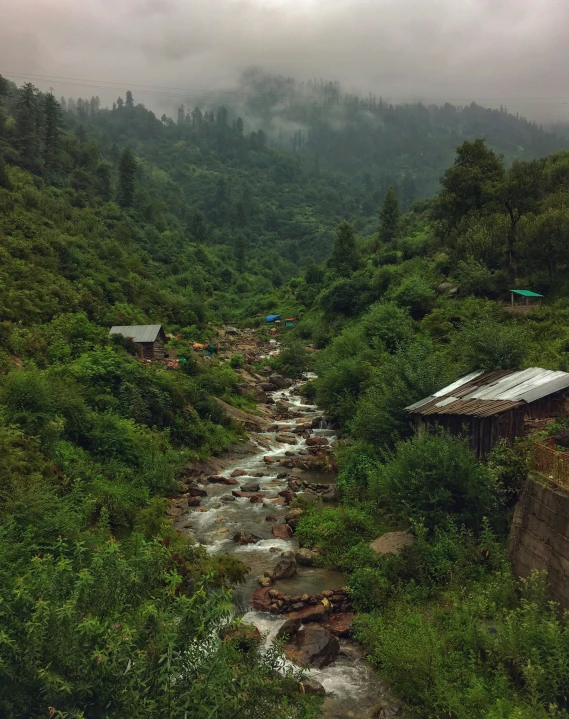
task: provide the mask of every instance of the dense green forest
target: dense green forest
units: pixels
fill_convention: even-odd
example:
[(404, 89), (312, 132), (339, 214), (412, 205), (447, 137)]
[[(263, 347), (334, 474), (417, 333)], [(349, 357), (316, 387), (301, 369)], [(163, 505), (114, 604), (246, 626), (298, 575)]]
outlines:
[[(568, 717), (569, 618), (548, 602), (543, 576), (518, 583), (511, 570), (506, 543), (512, 511), (526, 476), (530, 439), (513, 446), (498, 444), (487, 463), (478, 462), (463, 439), (436, 433), (418, 437), (404, 408), (472, 370), (535, 367), (568, 370), (569, 290), (567, 284), (569, 223), (568, 202), (569, 152), (560, 152), (542, 160), (514, 163), (510, 167), (480, 139), (459, 146), (452, 166), (444, 173), (438, 194), (426, 205), (402, 217), (394, 192), (385, 196), (377, 235), (359, 239), (348, 222), (339, 227), (331, 256), (322, 268), (309, 268), (294, 285), (294, 298), (304, 319), (286, 353), (291, 367), (313, 366), (319, 377), (304, 389), (341, 426), (342, 438), (338, 445), (342, 502), (338, 508), (307, 507), (296, 533), (306, 545), (324, 548), (322, 563), (345, 570), (358, 613), (356, 633), (383, 675), (420, 717), (452, 717), (458, 719)], [(412, 530), (418, 542), (401, 555), (379, 558), (368, 543), (388, 528)], [(508, 310), (508, 287), (530, 287), (546, 295), (546, 303), (521, 316)], [(302, 347), (307, 340), (321, 349), (314, 362)], [(559, 424), (545, 428), (546, 437), (568, 422), (562, 417)]]
[[(279, 653), (242, 652), (232, 642), (216, 642), (211, 630), (231, 620), (231, 585), (243, 577), (245, 566), (228, 558), (212, 558), (177, 535), (166, 520), (164, 497), (177, 489), (185, 462), (215, 454), (244, 436), (223, 415), (213, 397), (236, 402), (237, 375), (224, 363), (197, 364), (188, 356), (182, 372), (170, 373), (140, 364), (128, 344), (108, 339), (111, 324), (162, 323), (183, 342), (208, 339), (215, 323), (257, 324), (263, 313), (276, 309), (302, 317), (279, 361), (286, 372), (314, 367), (319, 378), (306, 389), (340, 426), (340, 507), (308, 510), (297, 531), (303, 542), (323, 546), (323, 561), (346, 570), (358, 611), (358, 637), (404, 701), (424, 717), (524, 719), (566, 715), (569, 625), (547, 603), (538, 579), (521, 588), (513, 578), (505, 553), (507, 522), (524, 471), (524, 454), (501, 446), (487, 466), (479, 464), (460, 440), (437, 436), (415, 439), (402, 408), (470, 368), (541, 366), (568, 370), (569, 306), (568, 298), (569, 162), (563, 140), (503, 111), (467, 108), (393, 107), (378, 100), (345, 97), (334, 83), (297, 88), (288, 81), (251, 75), (252, 93), (244, 108), (180, 108), (177, 118), (158, 118), (127, 94), (106, 110), (97, 99), (59, 101), (28, 83), (20, 88), (0, 78), (0, 713), (12, 719), (51, 715), (63, 717), (316, 717), (319, 702), (298, 692), (294, 676), (278, 676)], [(367, 552), (369, 539), (388, 526), (413, 527), (419, 542), (407, 557), (382, 563)], [(504, 313), (504, 292), (516, 283), (546, 294), (547, 305), (519, 320)], [(320, 350), (315, 360), (303, 347), (308, 341)]]

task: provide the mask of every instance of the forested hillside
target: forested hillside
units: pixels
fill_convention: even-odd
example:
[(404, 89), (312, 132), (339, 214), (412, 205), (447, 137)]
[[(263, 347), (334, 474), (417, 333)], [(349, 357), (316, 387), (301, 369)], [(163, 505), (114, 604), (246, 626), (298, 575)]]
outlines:
[[(319, 700), (300, 693), (294, 677), (280, 678), (278, 652), (241, 651), (237, 642), (214, 640), (212, 632), (233, 619), (230, 586), (244, 577), (244, 564), (208, 555), (175, 533), (165, 518), (165, 497), (176, 491), (185, 462), (205, 458), (243, 438), (243, 431), (225, 417), (214, 397), (238, 404), (238, 377), (225, 361), (195, 362), (188, 350), (190, 341), (208, 341), (217, 323), (256, 324), (271, 310), (301, 318), (276, 364), (291, 375), (314, 368), (319, 378), (305, 389), (340, 427), (340, 507), (307, 507), (297, 532), (304, 544), (321, 548), (321, 561), (345, 570), (358, 612), (357, 636), (404, 701), (424, 717), (523, 719), (566, 716), (567, 622), (556, 615), (537, 580), (521, 590), (511, 573), (505, 550), (508, 519), (525, 470), (524, 454), (501, 446), (487, 466), (479, 463), (459, 439), (439, 435), (415, 439), (404, 408), (468, 369), (538, 366), (566, 369), (569, 334), (567, 268), (569, 158), (563, 140), (503, 111), (467, 108), (394, 107), (380, 100), (344, 97), (334, 83), (297, 87), (291, 82), (251, 74), (245, 106), (180, 108), (177, 118), (157, 117), (127, 93), (108, 110), (97, 99), (57, 101), (53, 94), (0, 81), (0, 713), (12, 719), (42, 716), (129, 719), (135, 717), (316, 717)], [(110, 325), (162, 323), (187, 361), (177, 373), (144, 364), (132, 356), (132, 343), (108, 338)], [(413, 528), (418, 545), (405, 559), (383, 562), (369, 554), (368, 541), (387, 526)], [(510, 287), (529, 287), (546, 295), (546, 306), (521, 318), (506, 314), (502, 301)]]
[[(349, 223), (341, 224), (327, 265), (309, 270), (293, 286), (296, 309), (303, 317), (287, 355), (291, 367), (305, 367), (312, 359), (302, 348), (307, 340), (322, 349), (311, 365), (319, 377), (304, 389), (340, 426), (343, 439), (339, 444), (341, 505), (336, 508), (307, 506), (296, 533), (306, 546), (323, 548), (322, 564), (348, 572), (350, 592), (360, 614), (356, 618), (357, 635), (382, 673), (420, 717), (536, 719), (548, 716), (567, 717), (568, 616), (548, 601), (543, 575), (519, 583), (513, 575), (507, 553), (508, 524), (531, 462), (532, 441), (552, 435), (568, 424), (566, 416), (511, 446), (499, 442), (486, 463), (477, 461), (466, 440), (436, 432), (418, 436), (406, 408), (471, 371), (536, 367), (568, 371), (569, 325), (567, 271), (569, 267), (568, 152), (557, 153), (542, 160), (514, 163), (509, 169), (482, 140), (461, 144), (429, 208), (401, 216), (394, 193), (388, 193), (381, 210), (378, 235), (358, 239)], [(368, 543), (386, 531), (386, 527), (411, 531), (417, 543), (397, 556), (378, 557)], [(545, 295), (545, 304), (523, 314), (510, 311), (508, 288), (530, 288)]]

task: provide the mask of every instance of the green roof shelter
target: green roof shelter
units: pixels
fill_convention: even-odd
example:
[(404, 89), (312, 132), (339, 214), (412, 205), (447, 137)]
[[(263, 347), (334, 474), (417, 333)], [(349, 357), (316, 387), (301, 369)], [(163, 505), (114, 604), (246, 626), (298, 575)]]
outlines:
[(515, 300), (516, 296), (520, 298), (525, 298), (525, 305), (533, 304), (533, 300), (537, 298), (537, 305), (541, 304), (541, 299), (544, 295), (529, 290), (519, 289), (521, 290), (514, 289), (510, 290), (511, 296), (511, 303), (512, 307), (515, 306)]

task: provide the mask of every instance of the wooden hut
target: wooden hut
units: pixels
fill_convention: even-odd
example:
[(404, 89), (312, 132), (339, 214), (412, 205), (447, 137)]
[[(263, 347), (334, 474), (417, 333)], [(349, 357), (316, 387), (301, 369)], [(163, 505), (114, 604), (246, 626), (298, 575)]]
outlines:
[(162, 325), (141, 325), (139, 326), (113, 326), (110, 330), (109, 335), (121, 335), (132, 340), (137, 347), (137, 353), (141, 358), (151, 360), (164, 360), (164, 346), (166, 338)]
[(415, 417), (419, 434), (431, 427), (441, 427), (455, 435), (462, 434), (470, 439), (471, 448), (479, 459), (485, 459), (497, 442), (503, 439), (509, 442), (528, 433), (533, 428), (564, 413), (569, 395), (569, 373), (538, 368), (530, 368), (522, 371), (502, 370), (485, 372), (481, 371), (471, 373), (426, 398), (407, 407), (407, 411)]
[(529, 290), (516, 290), (510, 290), (510, 305), (508, 308), (509, 312), (516, 314), (524, 314), (540, 306), (543, 295)]

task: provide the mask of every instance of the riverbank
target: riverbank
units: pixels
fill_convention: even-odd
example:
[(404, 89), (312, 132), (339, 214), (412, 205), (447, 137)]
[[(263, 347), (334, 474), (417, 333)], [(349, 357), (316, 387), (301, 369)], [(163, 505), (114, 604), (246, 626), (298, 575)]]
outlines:
[[(230, 554), (244, 562), (249, 569), (246, 581), (234, 590), (237, 610), (243, 615), (243, 621), (256, 627), (262, 635), (265, 648), (284, 636), (286, 660), (308, 667), (305, 690), (325, 694), (323, 718), (331, 719), (389, 717), (398, 715), (399, 705), (391, 696), (387, 686), (365, 661), (363, 651), (352, 638), (350, 630), (353, 614), (343, 575), (338, 571), (318, 567), (317, 553), (300, 547), (293, 532), (305, 505), (316, 502), (335, 506), (337, 495), (335, 486), (337, 470), (333, 449), (337, 436), (315, 405), (304, 403), (300, 389), (309, 376), (293, 381), (265, 369), (266, 375), (242, 374), (251, 392), (265, 392), (266, 401), (257, 405), (257, 411), (239, 419), (246, 426), (256, 426), (242, 445), (233, 447), (223, 456), (189, 467), (184, 493), (172, 503), (170, 511), (174, 524), (182, 533), (190, 535), (212, 555)], [(259, 355), (279, 351), (274, 345), (259, 346)]]

